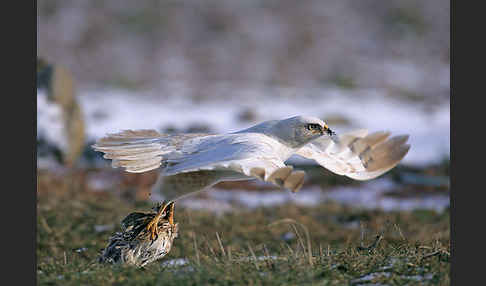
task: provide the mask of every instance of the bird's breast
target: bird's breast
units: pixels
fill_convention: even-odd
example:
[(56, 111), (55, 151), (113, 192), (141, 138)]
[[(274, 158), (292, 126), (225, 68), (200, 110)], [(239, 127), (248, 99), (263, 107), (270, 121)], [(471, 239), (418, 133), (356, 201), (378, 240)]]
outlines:
[(285, 161), (289, 158), (294, 154), (296, 150), (293, 148), (285, 144), (274, 138), (267, 136), (265, 136), (267, 145), (275, 155), (283, 161)]

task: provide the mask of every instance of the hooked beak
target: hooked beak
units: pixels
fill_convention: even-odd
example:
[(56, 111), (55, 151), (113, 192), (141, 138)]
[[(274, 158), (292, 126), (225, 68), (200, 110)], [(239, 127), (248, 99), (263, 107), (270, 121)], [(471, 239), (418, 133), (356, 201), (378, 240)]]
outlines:
[(336, 133), (330, 129), (327, 125), (324, 125), (324, 128), (321, 133), (322, 133), (323, 136), (325, 133), (329, 136), (331, 140), (337, 144), (339, 143), (339, 139)]
[(324, 127), (322, 131), (321, 132), (322, 135), (326, 134), (325, 133), (330, 136), (335, 136), (336, 134), (335, 132), (330, 129), (327, 125), (324, 125)]

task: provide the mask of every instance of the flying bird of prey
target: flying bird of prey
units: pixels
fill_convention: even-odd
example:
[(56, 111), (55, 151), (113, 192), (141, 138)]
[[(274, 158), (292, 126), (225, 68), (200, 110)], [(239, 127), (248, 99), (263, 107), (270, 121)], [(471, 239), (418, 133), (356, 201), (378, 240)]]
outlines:
[(226, 181), (257, 179), (272, 183), (296, 193), (304, 182), (304, 171), (294, 170), (292, 166), (285, 165), (285, 161), (295, 154), (314, 160), (323, 167), (339, 175), (343, 175), (358, 180), (369, 180), (379, 176), (396, 166), (409, 150), (408, 135), (389, 137), (391, 133), (382, 131), (370, 133), (366, 130), (358, 130), (339, 135), (335, 134), (322, 120), (313, 117), (297, 116), (285, 119), (267, 121), (243, 130), (226, 134), (210, 134), (194, 133), (169, 135), (159, 133), (154, 130), (126, 130), (119, 133), (109, 134), (97, 141), (93, 148), (104, 153), (104, 158), (111, 159), (113, 167), (123, 167), (127, 172), (140, 173), (161, 167), (161, 172), (152, 191), (161, 195), (166, 199), (173, 200), (187, 194), (206, 189), (219, 182)]

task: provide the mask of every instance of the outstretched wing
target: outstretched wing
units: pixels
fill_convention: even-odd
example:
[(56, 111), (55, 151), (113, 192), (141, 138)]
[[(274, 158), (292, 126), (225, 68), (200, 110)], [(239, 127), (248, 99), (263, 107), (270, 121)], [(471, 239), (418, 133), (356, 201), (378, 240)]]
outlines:
[(327, 137), (322, 137), (312, 141), (297, 151), (296, 154), (315, 161), (322, 166), (339, 175), (344, 175), (357, 180), (367, 180), (375, 178), (390, 170), (398, 164), (407, 153), (411, 146), (405, 142), (409, 139), (409, 135), (403, 135), (391, 137), (389, 132), (381, 131), (368, 134), (368, 130), (357, 130), (339, 136), (339, 139), (334, 141)]
[(271, 182), (294, 191), (300, 188), (304, 179), (304, 171), (293, 171), (291, 166), (286, 166), (276, 151), (275, 144), (281, 143), (263, 134), (251, 133), (219, 135), (199, 134), (185, 134), (175, 135), (161, 134), (153, 130), (126, 130), (119, 133), (109, 135), (99, 140), (92, 146), (96, 151), (105, 152), (104, 158), (112, 160), (112, 167), (123, 167), (127, 172), (140, 173), (158, 168), (164, 164), (163, 176), (172, 176), (183, 173), (192, 173), (200, 171), (231, 171), (241, 175), (232, 175), (229, 179), (237, 178), (254, 177)]
[(176, 135), (162, 134), (154, 130), (125, 130), (118, 133), (110, 134), (98, 140), (92, 147), (94, 150), (105, 153), (103, 157), (112, 160), (112, 168), (123, 167), (125, 171), (133, 173), (140, 173), (159, 168), (164, 161), (179, 152), (184, 142), (191, 139), (211, 135), (207, 134), (180, 134)]
[[(181, 155), (167, 160), (167, 166), (164, 173), (167, 177), (183, 173), (190, 173), (202, 171), (218, 171), (224, 174), (220, 181), (227, 179), (240, 179), (250, 177), (255, 177), (261, 180), (273, 183), (281, 187), (289, 189), (294, 192), (298, 191), (302, 185), (304, 180), (304, 171), (293, 171), (292, 166), (286, 166), (282, 158), (282, 154), (277, 153), (281, 143), (270, 137), (263, 134), (255, 133), (237, 133), (233, 134), (220, 135), (208, 138), (201, 138), (201, 140), (192, 142), (181, 149)], [(225, 172), (230, 171), (241, 175), (232, 175)]]

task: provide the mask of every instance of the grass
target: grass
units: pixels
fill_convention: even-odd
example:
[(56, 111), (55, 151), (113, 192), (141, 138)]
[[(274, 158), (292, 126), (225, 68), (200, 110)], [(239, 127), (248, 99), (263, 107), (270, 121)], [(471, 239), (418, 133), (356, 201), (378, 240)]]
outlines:
[[(56, 176), (48, 172), (38, 172), (37, 232), (37, 280), (39, 285), (277, 285), (353, 285), (363, 283), (385, 283), (391, 285), (416, 284), (450, 285), (450, 235), (449, 212), (437, 213), (433, 211), (393, 212), (357, 209), (329, 202), (313, 207), (302, 207), (291, 205), (234, 212), (218, 215), (207, 211), (191, 210), (176, 206), (175, 219), (179, 224), (179, 234), (170, 253), (162, 259), (141, 269), (129, 266), (97, 264), (96, 259), (108, 241), (109, 236), (120, 227), (119, 222), (129, 213), (137, 210), (146, 211), (154, 205), (150, 202), (128, 200), (114, 191), (94, 192), (87, 188), (82, 175)], [(163, 263), (182, 257), (186, 263), (181, 266), (171, 266)]]

